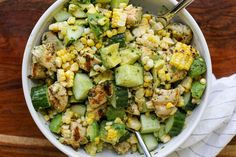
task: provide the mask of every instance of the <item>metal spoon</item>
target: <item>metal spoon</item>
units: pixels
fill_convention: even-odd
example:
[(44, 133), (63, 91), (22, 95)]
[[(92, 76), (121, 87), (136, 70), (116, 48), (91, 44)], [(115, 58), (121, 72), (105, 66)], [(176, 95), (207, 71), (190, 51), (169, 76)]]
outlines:
[(161, 22), (165, 28), (168, 24), (169, 24), (170, 20), (180, 11), (192, 3), (194, 0), (181, 0), (172, 10), (165, 14), (161, 16), (157, 17), (157, 21)]
[(138, 131), (134, 131), (137, 138), (141, 147), (142, 148), (144, 153), (146, 157), (152, 157), (151, 154), (148, 149), (142, 138), (140, 133)]

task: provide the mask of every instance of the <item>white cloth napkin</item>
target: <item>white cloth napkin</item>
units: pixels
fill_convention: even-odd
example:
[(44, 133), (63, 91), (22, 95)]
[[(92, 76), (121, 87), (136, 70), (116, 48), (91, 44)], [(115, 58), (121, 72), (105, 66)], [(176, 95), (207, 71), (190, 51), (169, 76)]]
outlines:
[(232, 75), (232, 76), (219, 79), (214, 79), (213, 85), (212, 87), (212, 91), (210, 92), (208, 105), (198, 125), (194, 131), (185, 143), (176, 151), (168, 157), (215, 157), (230, 141), (236, 134), (236, 74)]

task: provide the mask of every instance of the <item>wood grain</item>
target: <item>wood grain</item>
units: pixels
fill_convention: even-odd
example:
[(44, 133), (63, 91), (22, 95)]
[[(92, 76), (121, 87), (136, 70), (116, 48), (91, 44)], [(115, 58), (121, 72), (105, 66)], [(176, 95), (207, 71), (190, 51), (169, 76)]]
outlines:
[[(22, 91), (21, 76), (21, 64), (25, 45), (29, 35), (38, 19), (43, 13), (53, 2), (53, 0), (0, 0), (0, 55), (0, 151), (1, 157), (10, 157), (14, 156), (21, 157), (52, 157), (56, 156), (61, 157), (65, 156), (47, 141), (36, 126), (31, 117), (26, 106)], [(196, 0), (188, 9), (200, 26), (207, 40), (210, 49), (213, 65), (213, 72), (218, 77), (228, 76), (236, 72), (236, 45), (235, 41), (236, 35), (236, 0)], [(231, 157), (236, 156), (236, 137), (221, 153), (218, 157)]]

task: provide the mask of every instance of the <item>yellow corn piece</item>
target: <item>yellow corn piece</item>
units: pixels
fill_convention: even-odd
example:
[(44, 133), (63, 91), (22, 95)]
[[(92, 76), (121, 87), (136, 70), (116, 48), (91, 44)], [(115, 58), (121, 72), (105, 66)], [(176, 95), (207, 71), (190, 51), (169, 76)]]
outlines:
[(127, 14), (122, 12), (124, 10), (122, 9), (113, 9), (112, 22), (112, 26), (113, 28), (117, 27), (121, 27), (125, 26), (127, 17)]
[(187, 53), (177, 52), (178, 53), (174, 53), (171, 58), (170, 63), (173, 66), (180, 70), (189, 70), (190, 67), (193, 61), (193, 56), (191, 54)]

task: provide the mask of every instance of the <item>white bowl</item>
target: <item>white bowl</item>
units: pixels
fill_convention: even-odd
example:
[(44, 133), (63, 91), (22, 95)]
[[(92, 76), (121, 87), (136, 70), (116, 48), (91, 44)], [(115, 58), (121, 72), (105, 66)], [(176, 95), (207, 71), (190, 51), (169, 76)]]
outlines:
[[(46, 31), (53, 18), (53, 15), (68, 1), (64, 0), (57, 0), (42, 16), (37, 23), (34, 28), (28, 40), (25, 50), (23, 59), (22, 72), (22, 80), (25, 99), (29, 110), (35, 122), (41, 131), (51, 143), (55, 146), (60, 150), (69, 156), (74, 157), (79, 157), (77, 156), (85, 157), (89, 156), (85, 151), (81, 149), (78, 151), (76, 151), (70, 147), (66, 146), (62, 144), (57, 140), (55, 135), (51, 133), (48, 127), (47, 123), (40, 114), (36, 112), (32, 104), (30, 94), (30, 88), (34, 85), (32, 81), (26, 77), (30, 74), (31, 62), (31, 51), (33, 47), (40, 44), (41, 37), (44, 31)], [(207, 67), (207, 75), (206, 73), (207, 81), (207, 87), (203, 98), (199, 107), (196, 108), (191, 116), (187, 117), (186, 126), (182, 133), (163, 146), (158, 148), (152, 152), (153, 156), (161, 157), (166, 156), (178, 148), (190, 135), (194, 129), (197, 125), (205, 109), (207, 104), (208, 94), (210, 89), (211, 83), (212, 69), (210, 56), (207, 44), (203, 35), (199, 27), (195, 21), (189, 13), (185, 9), (178, 14), (179, 16), (175, 19), (189, 25), (193, 31), (194, 35), (193, 44), (200, 52), (206, 61)], [(154, 13), (152, 14), (156, 13), (158, 8), (163, 5), (167, 6), (169, 8), (173, 7), (177, 2), (174, 0), (131, 0), (131, 4), (143, 6), (144, 10)], [(97, 154), (97, 156), (119, 156), (111, 151), (107, 151)], [(124, 155), (128, 157), (140, 156), (137, 152), (134, 154), (130, 154)]]

